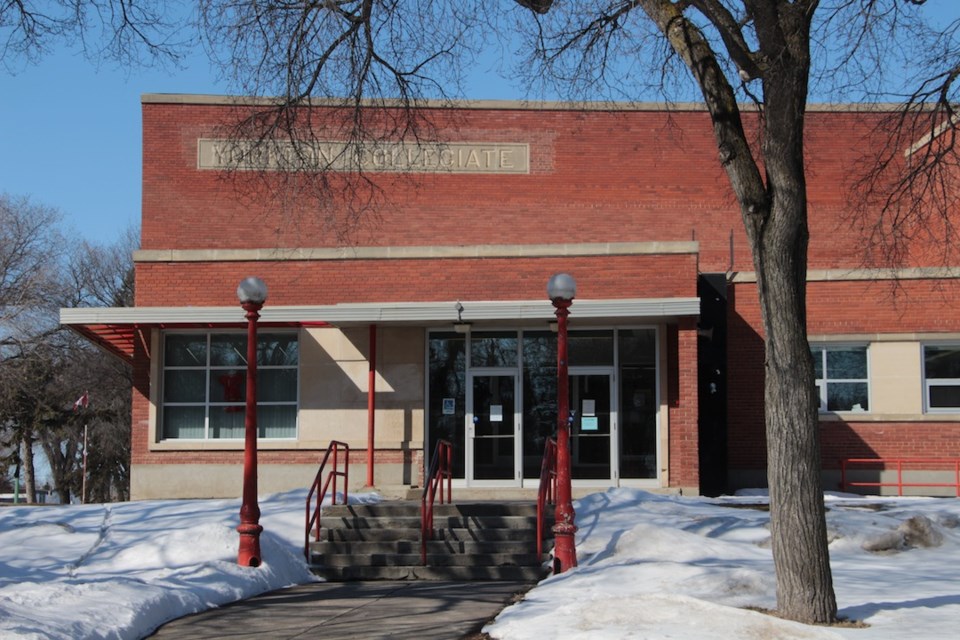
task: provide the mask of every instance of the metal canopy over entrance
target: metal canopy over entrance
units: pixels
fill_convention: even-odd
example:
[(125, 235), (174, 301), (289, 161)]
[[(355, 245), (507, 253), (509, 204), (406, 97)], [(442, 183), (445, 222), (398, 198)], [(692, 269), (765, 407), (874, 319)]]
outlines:
[[(427, 383), (424, 433), (427, 456), (439, 437), (454, 442), (455, 476), (469, 485), (531, 485), (538, 476), (545, 441), (556, 432), (556, 334), (544, 328), (553, 317), (552, 305), (546, 301), (452, 302), (330, 305), (326, 306), (266, 306), (262, 313), (262, 326), (297, 327), (418, 326), (428, 330)], [(574, 480), (604, 482), (632, 479), (657, 481), (661, 467), (659, 424), (661, 373), (658, 368), (662, 327), (699, 313), (698, 298), (618, 300), (577, 300), (577, 319), (585, 326), (612, 328), (571, 329), (571, 397), (573, 401)], [(150, 357), (148, 331), (158, 329), (203, 329), (243, 327), (240, 306), (214, 307), (79, 309), (61, 309), (61, 322), (125, 360), (132, 361), (139, 350)]]

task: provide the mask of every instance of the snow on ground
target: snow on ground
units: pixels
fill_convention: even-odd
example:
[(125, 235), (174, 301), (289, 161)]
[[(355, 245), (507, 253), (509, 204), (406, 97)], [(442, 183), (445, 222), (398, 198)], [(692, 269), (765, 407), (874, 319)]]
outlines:
[[(629, 638), (713, 639), (835, 639), (954, 638), (960, 614), (960, 500), (868, 498), (832, 494), (827, 497), (832, 564), (841, 616), (866, 622), (866, 628), (804, 626), (753, 610), (775, 608), (775, 585), (765, 510), (753, 508), (766, 499), (758, 494), (714, 499), (666, 496), (622, 488), (591, 495), (577, 502), (579, 568), (543, 581), (521, 602), (506, 609), (484, 631), (501, 640), (563, 637), (597, 640)], [(102, 505), (0, 508), (0, 638), (141, 638), (168, 620), (274, 589), (313, 580), (302, 560), (304, 490), (260, 498), (263, 566), (255, 569), (236, 566), (239, 500), (155, 501)], [(378, 495), (352, 495), (350, 500), (377, 501)]]
[(765, 511), (744, 507), (766, 501), (754, 495), (714, 499), (661, 496), (628, 489), (611, 489), (576, 502), (578, 568), (543, 581), (524, 601), (505, 610), (486, 630), (493, 638), (514, 640), (571, 637), (594, 640), (637, 638), (662, 638), (700, 640), (739, 638), (780, 640), (853, 638), (871, 640), (955, 638), (960, 612), (960, 500), (924, 498), (898, 499), (827, 495), (831, 560), (840, 616), (867, 623), (867, 628), (806, 626), (744, 608), (774, 609), (776, 587)]

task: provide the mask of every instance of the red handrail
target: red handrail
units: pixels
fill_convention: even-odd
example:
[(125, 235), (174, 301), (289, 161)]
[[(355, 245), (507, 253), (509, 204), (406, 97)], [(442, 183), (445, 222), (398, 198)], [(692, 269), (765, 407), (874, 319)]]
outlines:
[(545, 444), (541, 468), (540, 481), (537, 500), (537, 556), (542, 558), (543, 548), (545, 515), (546, 505), (555, 503), (557, 476), (557, 441), (553, 438), (548, 438)]
[[(337, 477), (343, 477), (343, 504), (347, 504), (348, 493), (349, 447), (345, 442), (331, 441), (321, 462), (306, 500), (305, 535), (304, 554), (309, 562), (310, 531), (315, 528), (314, 539), (319, 541), (321, 524), (321, 509), (322, 503), (332, 482), (331, 504), (337, 504)], [(323, 482), (323, 472), (332, 454), (332, 468)], [(340, 471), (341, 451), (343, 451), (342, 460), (344, 470)], [(316, 496), (315, 506), (312, 507), (313, 497)]]
[(452, 444), (445, 440), (438, 440), (435, 447), (434, 455), (430, 462), (430, 467), (425, 480), (421, 503), (421, 564), (427, 565), (426, 556), (427, 539), (433, 539), (433, 508), (438, 488), (440, 493), (440, 504), (444, 503), (443, 479), (447, 480), (446, 502), (450, 503), (452, 499)]
[[(960, 497), (960, 459), (928, 459), (910, 458), (894, 459), (872, 458), (853, 458), (841, 460), (841, 490), (845, 492), (848, 487), (898, 487), (898, 496), (903, 496), (904, 487), (925, 487), (929, 488), (942, 487), (953, 487), (956, 491), (958, 497)], [(882, 465), (885, 469), (888, 464), (896, 464), (897, 482), (875, 482), (847, 481), (847, 465)], [(953, 466), (955, 481), (951, 483), (913, 482), (903, 482), (904, 464), (909, 465), (925, 465), (942, 469)]]

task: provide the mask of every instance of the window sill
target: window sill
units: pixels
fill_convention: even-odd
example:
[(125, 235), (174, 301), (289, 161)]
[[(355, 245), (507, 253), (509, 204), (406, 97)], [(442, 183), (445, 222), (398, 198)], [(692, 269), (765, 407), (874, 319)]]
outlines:
[(820, 412), (819, 417), (820, 422), (960, 422), (960, 413), (918, 413), (900, 414), (886, 413), (852, 412)]
[[(150, 452), (179, 451), (243, 451), (245, 442), (241, 440), (165, 440), (151, 444), (149, 448)], [(316, 440), (302, 441), (294, 439), (259, 439), (257, 443), (257, 451), (294, 450), (326, 451), (330, 441), (320, 441)], [(402, 441), (385, 442), (377, 440), (376, 450), (417, 450), (422, 449), (422, 444)], [(363, 442), (347, 442), (351, 449), (358, 450), (366, 450), (366, 443), (365, 438)]]

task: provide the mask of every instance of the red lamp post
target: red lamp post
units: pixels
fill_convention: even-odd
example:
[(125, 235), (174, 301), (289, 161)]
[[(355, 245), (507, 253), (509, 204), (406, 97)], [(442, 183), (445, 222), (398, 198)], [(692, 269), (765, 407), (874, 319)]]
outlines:
[(552, 529), (555, 538), (554, 559), (554, 573), (560, 573), (577, 566), (575, 543), (575, 513), (572, 501), (569, 411), (568, 357), (567, 350), (567, 320), (571, 304), (576, 292), (576, 284), (573, 277), (564, 272), (553, 276), (548, 282), (547, 293), (554, 307), (558, 323), (558, 349), (557, 372), (558, 398), (557, 469), (557, 504), (555, 514), (555, 523)]
[(236, 291), (247, 320), (247, 359), (244, 458), (242, 504), (240, 511), (240, 523), (236, 530), (240, 533), (238, 560), (240, 566), (258, 567), (261, 563), (261, 556), (259, 538), (263, 528), (259, 523), (260, 511), (257, 500), (257, 423), (256, 406), (257, 348), (257, 322), (260, 311), (267, 296), (267, 287), (261, 279), (254, 277), (248, 277), (241, 282)]

